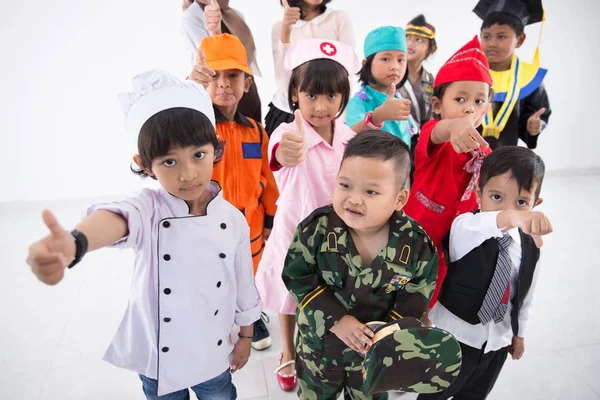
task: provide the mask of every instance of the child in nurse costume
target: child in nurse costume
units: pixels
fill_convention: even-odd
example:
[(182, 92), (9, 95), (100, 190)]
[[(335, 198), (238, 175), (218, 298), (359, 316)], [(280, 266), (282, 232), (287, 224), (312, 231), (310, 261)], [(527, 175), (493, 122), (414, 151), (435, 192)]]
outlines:
[[(161, 189), (143, 189), (139, 195), (122, 201), (88, 207), (86, 218), (70, 232), (62, 227), (50, 211), (44, 211), (42, 217), (51, 234), (30, 246), (28, 262), (38, 279), (53, 286), (64, 278), (66, 268), (75, 266), (86, 253), (104, 247), (133, 248), (136, 254), (134, 274), (128, 308), (115, 336), (104, 357), (110, 364), (139, 373), (147, 399), (189, 399), (188, 387), (200, 398), (235, 399), (237, 395), (230, 374), (245, 366), (250, 354), (253, 324), (260, 316), (262, 306), (254, 285), (248, 226), (242, 213), (223, 199), (219, 185), (211, 179), (214, 164), (222, 151), (222, 144), (217, 140), (212, 102), (202, 86), (192, 81), (181, 81), (161, 71), (153, 70), (137, 76), (133, 81), (134, 91), (119, 96), (128, 127), (138, 142), (138, 154), (134, 155), (138, 175), (158, 179)], [(229, 338), (234, 325), (240, 326), (239, 340), (235, 343)]]
[(283, 340), (282, 359), (276, 372), (279, 386), (286, 391), (293, 390), (297, 382), (293, 364), (295, 359), (294, 339), (296, 303), (290, 295), (281, 277), (285, 258), (297, 225), (316, 209), (332, 203), (335, 182), (346, 144), (355, 134), (340, 118), (348, 102), (350, 94), (349, 75), (359, 70), (359, 61), (351, 46), (333, 40), (305, 39), (292, 44), (285, 57), (285, 69), (292, 70), (288, 94), (288, 102), (295, 115), (295, 122), (281, 124), (273, 133), (269, 142), (269, 159), (280, 193), (272, 232), (268, 241), (256, 275), (257, 288), (266, 308), (279, 314)]

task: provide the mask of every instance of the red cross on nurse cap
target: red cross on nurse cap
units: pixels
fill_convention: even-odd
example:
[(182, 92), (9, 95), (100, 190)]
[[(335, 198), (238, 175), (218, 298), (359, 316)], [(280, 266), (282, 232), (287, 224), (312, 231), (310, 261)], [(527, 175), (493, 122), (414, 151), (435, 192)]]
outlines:
[(290, 71), (303, 64), (309, 61), (317, 59), (329, 59), (340, 64), (345, 68), (349, 75), (356, 73), (360, 68), (360, 62), (352, 47), (344, 43), (332, 40), (318, 39), (303, 39), (291, 45), (286, 54), (284, 61), (284, 68)]

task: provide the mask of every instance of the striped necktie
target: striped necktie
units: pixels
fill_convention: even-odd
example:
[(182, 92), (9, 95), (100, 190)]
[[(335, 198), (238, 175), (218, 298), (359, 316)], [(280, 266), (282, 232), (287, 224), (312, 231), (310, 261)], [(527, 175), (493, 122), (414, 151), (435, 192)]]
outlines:
[(482, 324), (486, 324), (493, 319), (496, 324), (503, 320), (507, 310), (508, 298), (510, 291), (510, 281), (512, 266), (508, 250), (513, 238), (509, 234), (505, 234), (498, 240), (499, 252), (495, 270), (489, 287), (487, 291), (480, 309), (478, 312), (478, 316)]

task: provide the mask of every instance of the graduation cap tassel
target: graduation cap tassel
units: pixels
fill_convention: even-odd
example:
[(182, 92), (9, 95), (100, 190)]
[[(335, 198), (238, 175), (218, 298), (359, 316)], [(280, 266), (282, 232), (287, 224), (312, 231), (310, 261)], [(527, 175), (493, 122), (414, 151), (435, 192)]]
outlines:
[(532, 63), (533, 64), (539, 67), (541, 65), (540, 58), (540, 52), (541, 40), (543, 32), (543, 30), (545, 22), (545, 10), (542, 10), (542, 17), (540, 30), (537, 47), (534, 56)]

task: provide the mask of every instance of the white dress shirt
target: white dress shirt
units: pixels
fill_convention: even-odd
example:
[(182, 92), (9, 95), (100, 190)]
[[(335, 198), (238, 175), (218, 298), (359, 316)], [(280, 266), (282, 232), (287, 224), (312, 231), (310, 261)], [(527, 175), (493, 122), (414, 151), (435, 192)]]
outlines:
[(248, 226), (243, 215), (223, 198), (218, 184), (211, 182), (207, 189), (215, 196), (208, 204), (206, 216), (190, 215), (187, 203), (163, 190), (144, 189), (138, 196), (123, 201), (92, 206), (87, 210), (88, 214), (101, 209), (117, 213), (127, 218), (129, 234), (112, 246), (123, 248), (133, 248), (136, 253), (134, 273), (128, 307), (104, 359), (115, 366), (131, 370), (158, 381), (158, 396), (193, 386), (218, 376), (228, 369), (234, 345), (230, 337), (234, 325), (247, 326), (259, 319), (262, 307), (254, 283)]
[[(513, 239), (508, 249), (512, 267), (510, 282), (510, 299), (504, 319), (496, 324), (493, 320), (484, 325), (480, 323), (475, 325), (468, 323), (452, 313), (438, 301), (431, 311), (429, 317), (436, 326), (446, 330), (454, 335), (457, 340), (471, 347), (480, 349), (486, 343), (484, 351), (488, 352), (498, 350), (511, 344), (513, 335), (511, 321), (512, 300), (516, 292), (518, 275), (521, 263), (522, 249), (519, 231), (515, 228), (508, 232)], [(448, 263), (461, 258), (490, 238), (500, 238), (503, 234), (502, 230), (498, 228), (496, 220), (499, 212), (482, 212), (477, 214), (465, 213), (456, 218), (452, 225), (450, 233), (450, 259)], [(539, 261), (535, 269), (531, 286), (519, 312), (518, 320), (519, 324), (518, 337), (524, 337), (527, 327), (533, 295), (539, 274)]]

